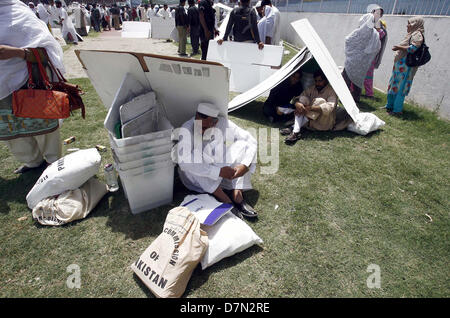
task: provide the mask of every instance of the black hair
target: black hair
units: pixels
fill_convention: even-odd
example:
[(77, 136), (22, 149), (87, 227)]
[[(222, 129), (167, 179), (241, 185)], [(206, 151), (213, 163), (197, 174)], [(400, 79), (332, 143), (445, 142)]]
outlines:
[(273, 5), (272, 4), (271, 0), (263, 0), (261, 4), (261, 6), (269, 5)]
[(315, 71), (313, 77), (315, 78), (320, 76), (320, 77), (328, 82), (328, 80), (324, 73), (322, 69), (319, 68), (319, 69)]

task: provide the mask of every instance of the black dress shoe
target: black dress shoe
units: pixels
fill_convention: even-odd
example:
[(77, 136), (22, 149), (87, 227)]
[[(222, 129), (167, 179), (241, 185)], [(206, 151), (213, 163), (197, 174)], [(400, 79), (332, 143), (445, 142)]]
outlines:
[(22, 174), (28, 172), (32, 170), (38, 169), (45, 168), (49, 165), (48, 164), (46, 161), (43, 161), (39, 166), (35, 167), (29, 167), (25, 165), (23, 165), (15, 170), (14, 171), (15, 174)]
[(249, 218), (253, 218), (258, 216), (258, 214), (249, 204), (244, 201), (240, 202), (242, 203), (235, 203), (236, 208), (239, 210), (242, 215)]

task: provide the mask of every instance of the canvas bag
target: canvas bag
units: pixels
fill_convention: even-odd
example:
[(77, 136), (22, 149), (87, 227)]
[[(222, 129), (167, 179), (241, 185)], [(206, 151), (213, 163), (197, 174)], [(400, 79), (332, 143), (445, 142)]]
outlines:
[(37, 220), (41, 225), (60, 225), (84, 218), (91, 212), (106, 193), (108, 192), (105, 184), (95, 178), (91, 178), (79, 188), (75, 190), (71, 190), (64, 192), (60, 195), (47, 198), (39, 202), (32, 212), (33, 219)]
[(195, 268), (199, 263), (205, 252), (208, 246), (208, 238), (206, 233), (200, 229), (200, 223), (190, 211), (184, 207), (177, 207), (170, 210), (165, 221), (163, 231), (152, 243), (131, 267), (136, 274), (151, 291), (156, 296), (162, 298), (170, 298), (181, 297)]

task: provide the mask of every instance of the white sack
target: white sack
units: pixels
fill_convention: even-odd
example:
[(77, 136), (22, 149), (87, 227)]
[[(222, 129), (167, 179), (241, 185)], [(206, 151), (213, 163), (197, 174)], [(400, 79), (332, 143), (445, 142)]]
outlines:
[(203, 270), (225, 258), (238, 253), (256, 244), (262, 244), (263, 240), (242, 220), (233, 214), (231, 213), (227, 213), (216, 223), (212, 226), (206, 227), (208, 226), (201, 227), (208, 233), (209, 244), (205, 254), (201, 260), (201, 265)]
[(354, 123), (349, 124), (347, 128), (348, 130), (361, 135), (366, 135), (370, 133), (379, 129), (385, 125), (385, 122), (380, 119), (375, 115), (371, 113), (360, 113), (356, 115), (357, 119)]
[(36, 183), (27, 195), (26, 200), (30, 209), (32, 209), (43, 199), (54, 195), (58, 195), (68, 190), (74, 190), (78, 188), (97, 173), (99, 169), (101, 161), (101, 157), (96, 148), (91, 148), (84, 150), (80, 150), (65, 156), (56, 161), (46, 168)]

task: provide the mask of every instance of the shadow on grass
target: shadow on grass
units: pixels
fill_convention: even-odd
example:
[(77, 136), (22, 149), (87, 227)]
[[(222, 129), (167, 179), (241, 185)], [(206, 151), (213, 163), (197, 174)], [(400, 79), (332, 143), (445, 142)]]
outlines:
[(235, 266), (245, 260), (265, 250), (258, 245), (254, 245), (241, 252), (221, 260), (209, 267), (204, 270), (203, 271), (200, 264), (196, 267), (188, 284), (185, 292), (182, 296), (187, 297), (192, 293), (201, 288), (208, 280), (210, 275), (227, 269)]
[[(255, 123), (259, 125), (282, 129), (286, 127), (286, 121), (278, 121), (274, 123), (270, 123), (268, 119), (264, 116), (263, 112), (263, 108), (264, 102), (259, 101), (255, 101), (247, 105), (232, 112), (231, 115), (240, 119), (250, 121)], [(354, 138), (360, 135), (354, 133), (347, 130), (337, 131), (311, 131), (306, 129), (302, 129), (302, 139), (314, 139), (327, 141), (332, 140), (336, 138)], [(376, 108), (367, 104), (363, 103), (365, 108), (360, 110), (365, 111), (372, 111), (376, 110)], [(370, 138), (379, 134), (381, 130), (378, 130), (365, 136), (365, 137)], [(284, 139), (285, 137), (280, 135), (280, 139)]]
[[(191, 294), (202, 287), (209, 279), (210, 275), (227, 269), (235, 266), (241, 262), (263, 251), (264, 249), (258, 245), (253, 245), (253, 246), (241, 252), (226, 258), (211, 266), (204, 270), (202, 270), (200, 262), (196, 267), (193, 272), (186, 287), (185, 291), (181, 297), (186, 299)], [(136, 283), (139, 287), (145, 294), (149, 298), (155, 298), (155, 295), (151, 291), (137, 275), (133, 271), (133, 278)]]
[(404, 113), (397, 118), (408, 121), (422, 121), (425, 119), (423, 115), (420, 114), (413, 110), (404, 109), (403, 112)]
[(15, 202), (20, 203), (24, 203), (26, 206), (26, 197), (28, 193), (32, 188), (44, 170), (43, 168), (39, 168), (20, 175), (14, 175), (18, 177), (11, 179), (5, 179), (0, 176), (0, 213), (6, 214), (10, 212), (9, 203)]
[[(137, 240), (148, 237), (156, 237), (161, 233), (167, 214), (171, 209), (180, 205), (186, 195), (193, 194), (197, 194), (186, 189), (179, 179), (176, 174), (174, 182), (174, 194), (172, 203), (153, 209), (136, 214), (132, 213), (122, 187), (116, 193), (107, 193), (100, 201), (97, 205), (86, 218), (72, 222), (62, 226), (74, 226), (86, 219), (92, 217), (108, 217), (106, 224), (114, 232), (118, 232), (123, 233), (126, 237), (133, 240)], [(244, 196), (253, 207), (257, 203), (259, 196), (259, 192), (255, 190), (245, 191)], [(39, 228), (46, 226), (35, 225)]]

